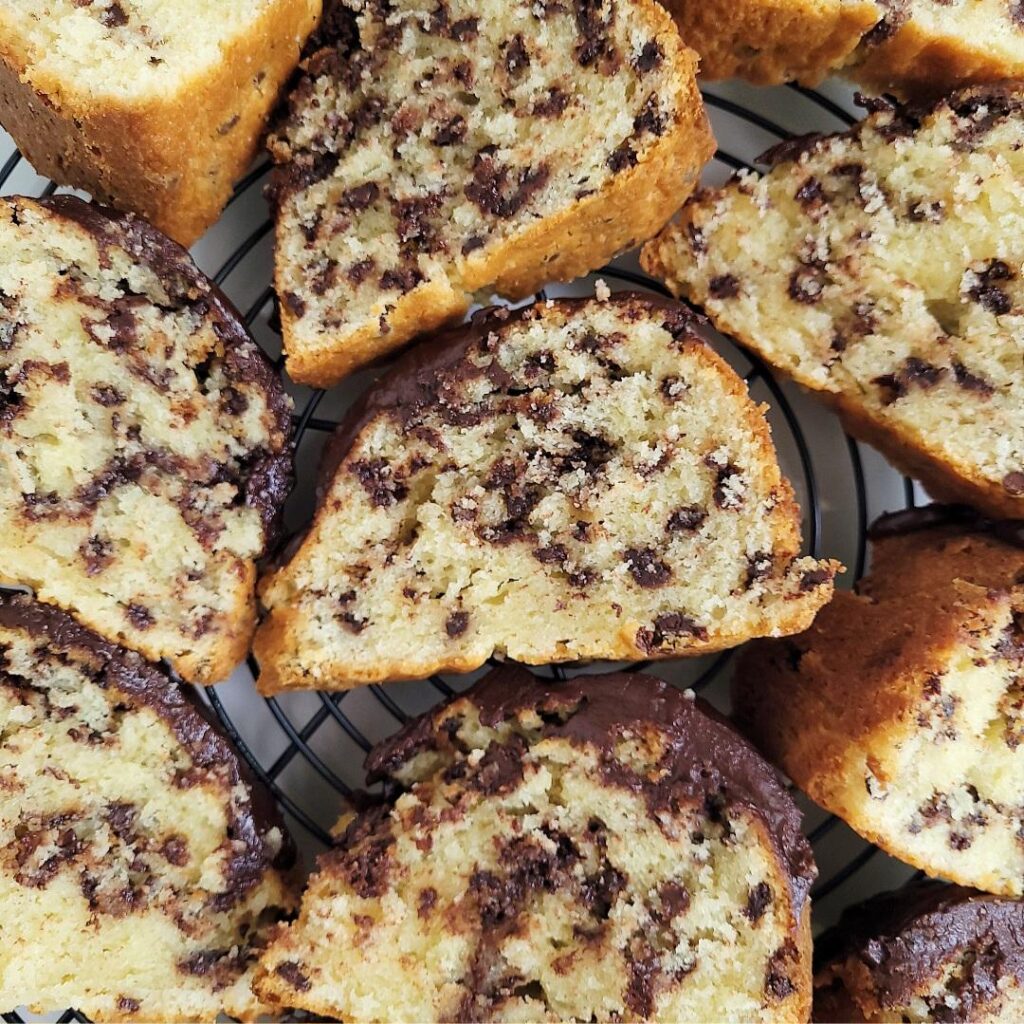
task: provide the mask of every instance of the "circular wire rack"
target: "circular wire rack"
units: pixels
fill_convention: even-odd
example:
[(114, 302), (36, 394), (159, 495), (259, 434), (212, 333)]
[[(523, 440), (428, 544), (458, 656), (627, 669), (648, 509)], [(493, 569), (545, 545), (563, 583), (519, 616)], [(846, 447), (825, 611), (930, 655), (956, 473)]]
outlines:
[[(340, 693), (294, 693), (264, 698), (254, 689), (259, 667), (251, 657), (227, 682), (200, 691), (258, 778), (270, 788), (283, 809), (307, 863), (331, 843), (330, 827), (363, 780), (362, 762), (372, 745), (433, 705), (465, 688), (481, 674), (360, 688)], [(754, 398), (766, 403), (782, 467), (793, 483), (803, 512), (805, 545), (810, 554), (838, 557), (848, 566), (840, 585), (851, 586), (863, 575), (868, 561), (867, 526), (876, 514), (925, 501), (919, 485), (890, 468), (879, 455), (844, 434), (836, 420), (796, 388), (775, 378), (766, 363), (708, 328), (706, 338), (745, 379)], [(714, 185), (733, 172), (755, 171), (758, 155), (779, 141), (804, 133), (841, 131), (857, 119), (852, 94), (843, 84), (830, 81), (816, 91), (796, 85), (761, 90), (730, 82), (703, 89), (720, 147), (703, 180)], [(261, 161), (238, 183), (222, 219), (192, 250), (197, 262), (235, 301), (251, 331), (281, 373), (283, 366), (275, 297), (270, 282), (272, 224), (261, 192), (270, 165)], [(794, 791), (819, 865), (819, 878), (812, 892), (815, 928), (829, 925), (845, 905), (922, 874), (890, 858)], [(290, 533), (303, 529), (312, 514), (312, 483), (320, 449), (355, 396), (370, 383), (375, 372), (365, 371), (327, 392), (286, 383), (294, 400), (297, 484), (285, 513)], [(734, 652), (700, 658), (630, 665), (632, 671), (648, 670), (677, 685), (691, 688), (728, 712), (728, 681)], [(551, 286), (537, 298), (592, 293), (596, 279), (603, 279), (612, 291), (628, 289), (668, 294), (661, 284), (641, 272), (634, 252), (571, 285)], [(58, 186), (36, 175), (0, 130), (0, 194), (53, 195)], [(88, 1020), (71, 1007), (52, 1019), (64, 1022)], [(26, 1018), (14, 1010), (0, 1014), (1, 1020), (18, 1024)], [(580, 669), (557, 666), (547, 670), (562, 679)], [(620, 667), (587, 665), (588, 673)]]

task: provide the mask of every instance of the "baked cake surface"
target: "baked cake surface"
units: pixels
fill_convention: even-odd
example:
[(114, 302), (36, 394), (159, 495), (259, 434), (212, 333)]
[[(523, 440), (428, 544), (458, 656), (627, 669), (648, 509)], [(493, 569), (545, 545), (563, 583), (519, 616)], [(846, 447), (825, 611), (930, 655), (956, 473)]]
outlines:
[(622, 292), (610, 300), (545, 301), (516, 312), (496, 307), (406, 355), (346, 418), (327, 451), (318, 511), (308, 535), (288, 563), (260, 584), (268, 614), (254, 640), (264, 693), (295, 687), (326, 689), (477, 668), (495, 653), (532, 664), (595, 658), (636, 660), (704, 653), (736, 645), (754, 635), (778, 635), (803, 630), (830, 595), (837, 563), (799, 557), (801, 524), (790, 486), (780, 473), (765, 416), (734, 372), (692, 331), (693, 318), (682, 306)]
[(881, 0), (879, 7), (882, 16), (852, 56), (850, 66), (843, 72), (876, 92), (910, 96), (933, 96), (970, 83), (989, 83), (1024, 77), (1024, 9), (1018, 0)]
[(90, 628), (155, 660), (166, 658), (187, 679), (207, 683), (224, 678), (245, 653), (254, 623), (254, 561), (264, 552), (291, 482), (290, 399), (228, 301), (196, 270), (187, 253), (132, 216), (120, 217), (67, 196), (41, 202), (20, 198), (0, 199), (0, 583), (31, 587), (41, 600), (62, 606)]
[(392, 1020), (440, 1021), (807, 1020), (810, 982), (809, 887), (816, 873), (795, 806), (771, 767), (706, 705), (650, 677), (624, 674), (584, 677), (562, 684), (544, 683), (518, 667), (506, 666), (372, 750), (367, 761), (371, 779), (387, 780), (391, 798), (339, 824), (340, 843), (320, 860), (296, 923), (281, 928), (261, 959), (255, 988), (265, 998), (351, 1021)]
[(928, 108), (914, 109), (876, 102), (865, 120), (848, 133), (779, 146), (765, 175), (742, 173), (720, 189), (703, 191), (685, 206), (680, 219), (644, 249), (643, 266), (706, 310), (717, 327), (752, 348), (778, 369), (834, 404), (850, 431), (880, 448), (899, 468), (922, 480), (936, 497), (972, 503), (995, 516), (1024, 517), (1024, 337), (1019, 328), (1024, 302), (1021, 268), (1024, 263), (1024, 90), (1017, 84), (960, 91)]
[(266, 118), (320, 13), (321, 0), (6, 0), (0, 7), (0, 121), (39, 173), (80, 188), (119, 209), (138, 212), (182, 244), (191, 244), (220, 214), (236, 181), (254, 158)]
[(700, 76), (710, 79), (740, 77), (764, 86), (798, 80), (812, 86), (847, 61), (864, 37), (878, 23), (882, 10), (876, 0), (668, 0), (663, 4), (674, 17), (684, 40), (700, 54)]
[(261, 1008), (248, 985), (255, 956), (266, 937), (266, 927), (294, 908), (297, 900), (289, 873), (296, 854), (268, 795), (249, 778), (238, 754), (216, 730), (196, 698), (155, 667), (78, 626), (68, 615), (20, 596), (0, 599), (0, 950), (0, 1006), (6, 1011), (24, 1003), (39, 1013), (72, 1005), (94, 1020), (163, 1020), (214, 1021), (220, 1011), (251, 1020)]
[(271, 189), (276, 208), (275, 272), (289, 372), (296, 380), (325, 386), (426, 331), (465, 314), (474, 291), (495, 290), (510, 298), (524, 297), (554, 280), (571, 280), (654, 234), (689, 194), (714, 146), (695, 79), (696, 56), (684, 47), (670, 18), (653, 0), (589, 0), (568, 4), (519, 0), (487, 7), (467, 0), (448, 0), (427, 6), (407, 0), (382, 5), (370, 0), (337, 0), (329, 5), (269, 146), (277, 167)]
[(968, 510), (933, 508), (881, 519), (876, 525), (872, 572), (854, 593), (840, 592), (805, 634), (785, 641), (759, 643), (742, 657), (737, 675), (736, 717), (762, 750), (811, 797), (888, 852), (930, 874), (999, 894), (1021, 897), (1024, 892), (1024, 816), (1020, 796), (1024, 783), (1024, 537), (1020, 524), (979, 522)]
[(1021, 1020), (1024, 1015), (1024, 904), (957, 886), (927, 880), (874, 898), (846, 910), (837, 926), (817, 941), (813, 1021), (823, 1022), (935, 1021), (990, 1022)]

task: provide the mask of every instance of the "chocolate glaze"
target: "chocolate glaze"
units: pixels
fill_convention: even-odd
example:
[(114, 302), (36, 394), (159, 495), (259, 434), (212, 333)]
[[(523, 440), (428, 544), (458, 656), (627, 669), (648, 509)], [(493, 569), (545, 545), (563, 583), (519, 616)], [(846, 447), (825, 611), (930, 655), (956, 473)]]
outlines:
[[(228, 827), (232, 838), (243, 846), (234, 852), (226, 865), (227, 889), (214, 897), (215, 910), (225, 910), (239, 902), (270, 868), (288, 872), (296, 862), (296, 850), (269, 791), (256, 780), (236, 748), (219, 732), (211, 713), (190, 688), (180, 685), (159, 667), (83, 628), (67, 613), (20, 595), (0, 595), (0, 627), (25, 632), (51, 650), (65, 653), (71, 659), (84, 650), (103, 664), (98, 677), (90, 669), (90, 676), (102, 689), (113, 688), (155, 712), (165, 721), (200, 770), (224, 768), (229, 787), (242, 783), (251, 794), (248, 808), (231, 808)], [(266, 832), (275, 827), (281, 832), (282, 846), (276, 857), (272, 857), (265, 843)]]
[(929, 505), (883, 514), (869, 527), (868, 538), (875, 542), (929, 529), (952, 528), (965, 533), (973, 532), (989, 534), (1005, 544), (1024, 549), (1024, 520), (991, 520), (967, 505), (934, 503)]
[(968, 949), (978, 954), (966, 967), (962, 986), (955, 991), (962, 1002), (955, 1019), (970, 1019), (973, 1008), (998, 995), (997, 981), (1010, 974), (1024, 984), (1024, 903), (937, 881), (924, 881), (875, 897), (844, 912), (838, 924), (819, 939), (815, 948), (818, 971), (854, 955), (870, 972), (882, 1007), (904, 1006), (950, 961)]
[(56, 196), (41, 200), (6, 197), (6, 202), (38, 204), (51, 214), (76, 223), (94, 237), (101, 250), (121, 248), (156, 274), (173, 301), (186, 305), (202, 305), (224, 347), (223, 360), (229, 380), (251, 382), (265, 395), (267, 406), (284, 441), (280, 451), (262, 454), (248, 469), (244, 485), (245, 504), (259, 511), (265, 530), (265, 551), (280, 533), (283, 505), (293, 485), (292, 405), (273, 366), (250, 335), (239, 312), (221, 290), (200, 272), (186, 250), (134, 214), (123, 214), (72, 196)]
[[(704, 800), (707, 796), (723, 795), (727, 807), (740, 806), (763, 821), (780, 860), (788, 867), (789, 885), (795, 912), (801, 913), (816, 872), (810, 847), (800, 830), (801, 816), (774, 769), (708, 703), (685, 697), (681, 691), (648, 675), (621, 673), (577, 677), (562, 683), (538, 679), (522, 667), (508, 664), (494, 670), (463, 694), (413, 722), (371, 751), (366, 761), (369, 782), (389, 778), (420, 751), (432, 749), (437, 743), (437, 719), (450, 704), (466, 701), (477, 707), (482, 724), (493, 726), (531, 708), (545, 713), (542, 735), (597, 749), (608, 758), (607, 784), (635, 789), (653, 811), (669, 807), (676, 798)], [(615, 745), (626, 731), (653, 727), (666, 735), (668, 751), (663, 763), (664, 777), (655, 782), (639, 777), (615, 759)], [(562, 721), (558, 712), (579, 707)]]
[[(541, 302), (513, 310), (503, 306), (492, 306), (477, 311), (469, 321), (433, 335), (406, 352), (382, 375), (349, 411), (324, 449), (317, 479), (317, 503), (323, 503), (336, 472), (364, 427), (378, 414), (387, 413), (407, 422), (425, 409), (437, 405), (440, 390), (446, 384), (484, 372), (464, 360), (473, 349), (487, 354), (487, 337), (494, 332), (500, 336), (515, 325), (541, 315), (549, 304)], [(602, 304), (591, 298), (555, 300), (551, 305), (570, 314), (593, 303), (597, 308), (640, 309), (652, 316), (664, 311), (670, 332), (692, 344), (705, 344), (694, 329), (703, 321), (685, 306), (673, 300), (639, 292), (618, 292)], [(504, 372), (492, 365), (491, 371)]]

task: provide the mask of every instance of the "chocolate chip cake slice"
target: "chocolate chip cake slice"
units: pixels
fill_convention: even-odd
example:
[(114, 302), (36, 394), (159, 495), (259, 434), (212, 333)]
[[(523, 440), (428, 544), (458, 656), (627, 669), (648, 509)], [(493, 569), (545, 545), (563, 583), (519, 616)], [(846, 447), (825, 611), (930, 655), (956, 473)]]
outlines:
[(761, 85), (778, 84), (796, 80), (813, 86), (839, 66), (845, 64), (866, 35), (878, 24), (883, 8), (874, 0), (664, 0), (663, 6), (673, 15), (683, 39), (700, 54), (700, 76), (709, 79), (740, 77)]
[(681, 42), (672, 21), (653, 0), (519, 1), (488, 6), (463, 0), (431, 1), (330, 0), (269, 146), (276, 168), (270, 192), (276, 208), (275, 272), (289, 372), (296, 380), (326, 386), (427, 330), (463, 316), (477, 290), (521, 299), (553, 280), (571, 280), (656, 233), (691, 191), (714, 146), (695, 79), (696, 57)]
[(751, 347), (778, 369), (835, 405), (849, 431), (881, 449), (897, 467), (922, 480), (937, 498), (969, 502), (994, 516), (1024, 517), (1024, 339), (1024, 231), (1024, 85), (963, 90), (927, 108), (913, 109), (872, 101), (869, 116), (849, 133), (785, 144), (767, 158), (772, 165), (765, 174), (741, 173), (720, 189), (704, 191), (685, 206), (680, 219), (644, 249), (643, 266), (704, 309), (718, 328)]
[(876, 92), (887, 92), (902, 96), (933, 97), (948, 90), (971, 83), (989, 83), (1024, 77), (1024, 5), (1018, 0), (879, 0), (881, 19), (862, 40), (843, 73)]
[(692, 331), (694, 319), (682, 306), (622, 292), (611, 300), (548, 301), (517, 311), (494, 307), (404, 356), (349, 415), (327, 450), (318, 515), (292, 560), (260, 585), (267, 616), (254, 639), (263, 693), (292, 688), (340, 689), (361, 683), (427, 676), (435, 671), (472, 671), (496, 653), (531, 664), (597, 658), (637, 660), (705, 653), (737, 645), (752, 636), (789, 634), (804, 628), (831, 594), (837, 563), (800, 557), (799, 510), (779, 469), (765, 417), (735, 373)]
[(249, 985), (254, 963), (271, 924), (293, 909), (298, 901), (290, 871), (296, 854), (268, 794), (250, 778), (240, 757), (216, 729), (198, 699), (162, 671), (83, 628), (64, 613), (21, 596), (0, 598), (0, 1007), (6, 1011), (25, 1004), (38, 1013), (73, 1006), (93, 1020), (212, 1021), (222, 1012), (252, 1020), (261, 1008)]
[(0, 200), (0, 583), (33, 588), (38, 599), (61, 606), (98, 633), (156, 660), (165, 658), (190, 681), (209, 683), (224, 678), (245, 653), (254, 624), (255, 560), (264, 553), (291, 483), (290, 399), (230, 304), (198, 271), (185, 251), (131, 215), (120, 217), (68, 196), (42, 201), (10, 197)]
[(1024, 892), (1024, 563), (1024, 530), (1019, 523), (978, 521), (968, 509), (933, 506), (924, 511), (883, 518), (874, 527), (873, 569), (854, 593), (840, 592), (806, 634), (784, 641), (759, 643), (743, 656), (737, 675), (736, 712), (738, 720), (772, 760), (815, 800), (883, 849), (930, 874), (999, 894), (1020, 897)]
[(646, 675), (585, 676), (563, 684), (542, 682), (519, 667), (505, 666), (374, 749), (366, 760), (370, 778), (387, 780), (387, 799), (340, 822), (338, 846), (320, 860), (295, 924), (280, 928), (261, 960), (254, 987), (264, 998), (350, 1021), (405, 1020), (428, 1021), (807, 1020), (810, 984), (809, 887), (816, 873), (797, 809), (771, 767), (704, 703)]
[(998, 1022), (1024, 1019), (1024, 903), (960, 887), (928, 881), (877, 896), (845, 911), (839, 923), (816, 943), (816, 961), (821, 961), (815, 973), (813, 1020), (819, 1022), (919, 1021), (924, 1022)]

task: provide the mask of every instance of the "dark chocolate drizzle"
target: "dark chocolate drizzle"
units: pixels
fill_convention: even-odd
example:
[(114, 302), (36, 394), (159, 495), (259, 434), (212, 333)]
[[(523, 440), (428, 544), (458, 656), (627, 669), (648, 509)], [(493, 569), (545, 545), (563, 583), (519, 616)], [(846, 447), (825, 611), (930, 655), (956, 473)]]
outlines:
[(868, 538), (874, 542), (925, 530), (942, 528), (953, 529), (966, 533), (984, 533), (1010, 546), (1024, 549), (1024, 520), (991, 520), (967, 505), (934, 503), (929, 505), (883, 514), (868, 529)]
[(962, 1004), (954, 1016), (959, 1020), (970, 1020), (973, 1007), (998, 995), (997, 981), (1010, 974), (1024, 984), (1024, 903), (929, 879), (879, 896), (845, 910), (837, 925), (816, 941), (816, 970), (821, 970), (853, 955), (869, 970), (882, 1007), (904, 1006), (949, 962), (965, 952), (976, 954), (967, 960), (963, 980), (955, 991)]
[[(230, 808), (227, 826), (232, 838), (243, 846), (233, 851), (226, 865), (227, 890), (214, 896), (216, 910), (225, 910), (236, 904), (258, 883), (269, 868), (288, 872), (296, 863), (296, 849), (269, 791), (258, 781), (234, 746), (219, 731), (211, 713), (190, 688), (180, 685), (162, 669), (85, 629), (65, 612), (20, 595), (0, 595), (0, 627), (27, 632), (36, 641), (44, 641), (49, 651), (59, 651), (73, 662), (77, 651), (84, 651), (98, 659), (103, 667), (97, 675), (90, 669), (89, 676), (102, 689), (113, 688), (162, 717), (199, 769), (224, 769), (229, 787), (242, 783), (251, 794), (248, 809)], [(277, 855), (272, 858), (264, 840), (268, 830), (279, 828), (283, 843)]]
[[(292, 405), (272, 364), (252, 338), (241, 315), (223, 292), (197, 269), (188, 251), (133, 214), (123, 214), (73, 196), (54, 196), (41, 200), (27, 199), (59, 217), (75, 222), (92, 235), (101, 249), (121, 248), (154, 272), (174, 301), (203, 305), (224, 348), (223, 361), (229, 380), (252, 382), (264, 395), (278, 431), (285, 440), (280, 451), (263, 454), (248, 467), (244, 487), (244, 503), (260, 513), (265, 533), (265, 550), (269, 550), (280, 533), (283, 506), (293, 485)], [(7, 201), (20, 201), (20, 197), (6, 197)]]
[[(801, 816), (774, 769), (706, 702), (686, 697), (681, 691), (649, 675), (620, 673), (578, 677), (562, 683), (538, 679), (522, 667), (508, 663), (490, 673), (464, 693), (412, 723), (373, 749), (365, 760), (369, 782), (393, 778), (395, 772), (419, 752), (434, 747), (437, 733), (436, 719), (449, 704), (467, 700), (477, 708), (483, 725), (493, 726), (531, 708), (540, 711), (545, 723), (541, 735), (600, 750), (609, 769), (604, 780), (610, 785), (627, 786), (643, 798), (651, 809), (669, 811), (676, 800), (724, 798), (726, 808), (738, 805), (762, 820), (781, 861), (788, 866), (789, 885), (795, 912), (801, 914), (817, 872), (810, 847), (800, 829)], [(615, 755), (615, 747), (625, 731), (647, 727), (666, 734), (668, 751), (660, 767), (664, 775), (656, 782), (645, 779), (622, 766)]]

